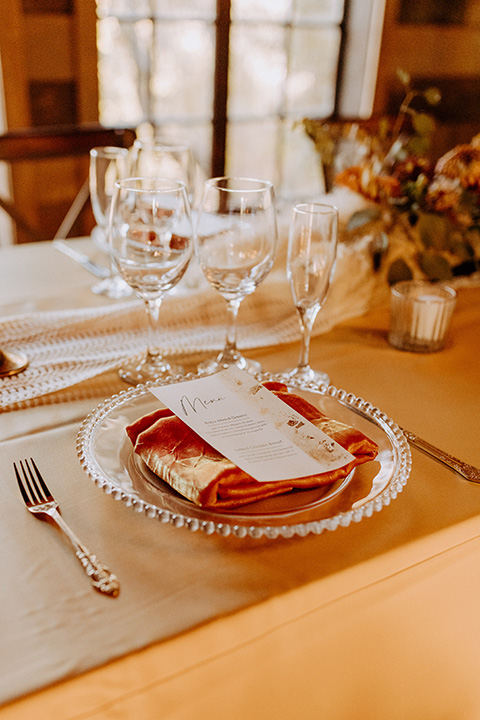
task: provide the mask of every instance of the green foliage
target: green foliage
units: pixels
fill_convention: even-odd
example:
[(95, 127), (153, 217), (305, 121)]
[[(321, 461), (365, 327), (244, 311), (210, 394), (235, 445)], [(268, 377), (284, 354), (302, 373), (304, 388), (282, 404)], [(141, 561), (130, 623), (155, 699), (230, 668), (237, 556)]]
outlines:
[(430, 249), (443, 250), (447, 248), (449, 243), (449, 239), (450, 223), (446, 218), (440, 215), (432, 213), (425, 213), (423, 212), (418, 214), (417, 227), (420, 239), (425, 249)]
[(411, 77), (409, 73), (403, 69), (401, 68), (397, 68), (396, 73), (397, 76), (400, 81), (405, 88), (409, 88), (411, 84)]
[(401, 135), (407, 115), (410, 119), (412, 130), (394, 155), (399, 158), (410, 155), (421, 156), (427, 154), (430, 150), (432, 138), (436, 128), (435, 119), (428, 113), (415, 109), (412, 105), (413, 101), (419, 98), (424, 100), (430, 106), (437, 105), (441, 99), (441, 94), (438, 88), (431, 86), (422, 91), (413, 87), (410, 74), (402, 69), (397, 69), (396, 73), (405, 91), (405, 96), (401, 104), (395, 123), (392, 135), (392, 148), (394, 147)]
[(443, 256), (432, 251), (420, 252), (418, 258), (419, 266), (428, 279), (436, 281), (450, 280), (453, 276), (452, 269), (447, 259)]
[(475, 259), (475, 253), (474, 249), (470, 243), (467, 238), (452, 238), (450, 244), (450, 249), (453, 254), (458, 260), (459, 262), (463, 262)]
[(441, 93), (439, 89), (435, 87), (428, 87), (423, 93), (424, 96), (429, 105), (434, 106), (440, 103), (441, 99)]
[(381, 212), (380, 208), (376, 207), (370, 207), (355, 212), (351, 215), (348, 221), (346, 228), (349, 231), (355, 230), (381, 217)]
[[(480, 133), (471, 144), (472, 151), (466, 160), (463, 145), (453, 149), (448, 159), (456, 158), (455, 151), (459, 154), (460, 160), (453, 179), (432, 163), (429, 153), (436, 125), (434, 117), (424, 109), (426, 105), (432, 107), (441, 101), (441, 92), (433, 86), (420, 90), (413, 87), (410, 73), (398, 68), (397, 75), (405, 93), (393, 125), (391, 118), (381, 118), (374, 133), (360, 123), (345, 123), (318, 119), (301, 121), (305, 132), (313, 141), (326, 169), (334, 167), (339, 143), (342, 138), (355, 139), (361, 148), (357, 165), (337, 175), (337, 182), (360, 194), (373, 204), (353, 213), (347, 222), (346, 230), (354, 235), (369, 234), (374, 271), (386, 268), (388, 283), (411, 279), (420, 273), (430, 280), (441, 281), (480, 271), (480, 173), (476, 154), (480, 148)], [(405, 251), (405, 258), (399, 257), (394, 242), (402, 239), (402, 233), (405, 241), (412, 244)], [(388, 236), (395, 226), (399, 231), (394, 235)], [(397, 258), (391, 261), (390, 254)]]
[(405, 280), (410, 280), (414, 277), (411, 269), (403, 258), (399, 258), (393, 261), (388, 270), (387, 277), (388, 283), (392, 285), (397, 282)]

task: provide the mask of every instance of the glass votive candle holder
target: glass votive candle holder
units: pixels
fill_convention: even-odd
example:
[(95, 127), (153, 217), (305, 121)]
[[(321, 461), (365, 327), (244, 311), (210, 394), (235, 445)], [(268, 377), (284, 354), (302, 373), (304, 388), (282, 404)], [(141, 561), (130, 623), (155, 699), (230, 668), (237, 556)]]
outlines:
[(392, 286), (390, 298), (391, 302), (390, 309), (391, 313), (389, 339), (390, 344), (396, 348), (403, 350), (419, 352), (434, 352), (439, 350), (443, 347), (446, 334), (456, 302), (456, 293), (454, 289), (446, 285), (420, 280), (400, 281)]

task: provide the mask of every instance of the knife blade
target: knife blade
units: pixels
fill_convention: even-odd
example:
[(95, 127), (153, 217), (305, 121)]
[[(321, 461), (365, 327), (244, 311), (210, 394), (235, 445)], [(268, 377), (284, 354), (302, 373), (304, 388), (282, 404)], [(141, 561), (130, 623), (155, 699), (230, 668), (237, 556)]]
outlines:
[[(480, 469), (467, 463), (431, 444), (412, 432), (403, 428), (398, 426), (409, 444), (418, 449), (439, 462), (444, 464), (470, 482), (480, 484)], [(371, 422), (375, 422), (375, 419), (369, 416), (353, 405), (348, 404), (347, 407), (354, 412), (363, 417)]]
[(96, 277), (99, 278), (104, 279), (110, 276), (111, 272), (105, 267), (100, 265), (93, 261), (84, 253), (74, 248), (69, 244), (61, 240), (57, 239), (52, 241), (55, 248), (79, 264), (85, 269)]

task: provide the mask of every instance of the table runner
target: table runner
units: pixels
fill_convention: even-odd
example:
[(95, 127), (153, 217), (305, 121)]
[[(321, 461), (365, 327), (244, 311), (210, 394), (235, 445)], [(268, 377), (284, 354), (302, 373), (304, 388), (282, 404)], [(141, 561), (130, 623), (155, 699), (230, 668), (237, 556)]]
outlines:
[[(63, 389), (117, 367), (123, 359), (140, 354), (146, 347), (146, 319), (142, 301), (128, 301), (99, 307), (26, 313), (5, 318), (0, 324), (0, 336), (3, 349), (25, 352), (30, 362), (25, 372), (13, 377), (0, 379), (0, 409), (14, 409), (29, 400)], [(167, 296), (160, 310), (160, 323), (163, 341), (162, 352), (169, 355), (219, 351), (225, 342), (227, 316), (225, 300), (210, 288), (183, 294)], [(273, 272), (255, 291), (242, 302), (238, 318), (238, 347), (244, 349), (274, 346), (299, 340), (300, 334), (298, 319), (283, 268)], [(315, 323), (313, 335), (325, 333), (340, 322), (366, 313), (378, 282), (371, 272), (371, 260), (362, 244), (354, 247), (342, 246), (339, 250), (336, 268), (336, 280)]]

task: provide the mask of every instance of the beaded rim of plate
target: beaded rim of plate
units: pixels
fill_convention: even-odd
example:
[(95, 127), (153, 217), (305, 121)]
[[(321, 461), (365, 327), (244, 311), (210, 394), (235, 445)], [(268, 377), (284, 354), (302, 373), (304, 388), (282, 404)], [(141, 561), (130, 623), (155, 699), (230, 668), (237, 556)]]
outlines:
[[(254, 521), (257, 516), (244, 515), (239, 523), (238, 515), (234, 516), (218, 511), (199, 508), (185, 498), (186, 512), (174, 512), (170, 509), (146, 501), (123, 488), (102, 469), (91, 454), (92, 442), (101, 424), (114, 412), (147, 394), (154, 385), (196, 379), (196, 374), (191, 374), (173, 377), (161, 383), (150, 382), (121, 392), (105, 400), (86, 417), (78, 430), (76, 447), (78, 459), (86, 473), (98, 488), (135, 510), (153, 518), (180, 528), (203, 532), (208, 535), (217, 534), (224, 536), (277, 539), (319, 534), (326, 530), (333, 531), (340, 527), (346, 527), (374, 514), (389, 504), (403, 489), (409, 478), (412, 460), (409, 445), (401, 429), (387, 415), (367, 401), (333, 385), (321, 386), (314, 382), (304, 383), (278, 374), (262, 373), (256, 376), (261, 382), (283, 382), (290, 388), (320, 394), (338, 401), (344, 406), (373, 422), (383, 430), (392, 446), (394, 462), (389, 483), (377, 494), (370, 493), (365, 502), (356, 503), (347, 511), (305, 522), (291, 521), (281, 522), (282, 513), (274, 514), (279, 521), (266, 524)], [(289, 512), (284, 515), (294, 516), (296, 512)]]

